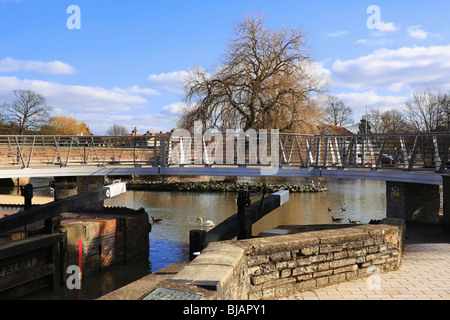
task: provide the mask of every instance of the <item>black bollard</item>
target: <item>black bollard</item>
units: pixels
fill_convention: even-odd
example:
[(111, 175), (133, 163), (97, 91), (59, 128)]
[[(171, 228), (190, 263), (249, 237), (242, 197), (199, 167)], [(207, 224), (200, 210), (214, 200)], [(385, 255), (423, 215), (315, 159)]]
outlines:
[(250, 195), (249, 191), (244, 191), (240, 190), (238, 194), (237, 203), (238, 208), (237, 212), (237, 216), (239, 223), (239, 233), (237, 237), (238, 240), (247, 239), (251, 237), (251, 222), (247, 221), (245, 218), (245, 208), (251, 204)]
[(24, 198), (24, 209), (27, 210), (31, 209), (32, 205), (33, 191), (33, 186), (32, 184), (28, 184), (23, 187), (20, 187), (21, 193), (21, 194)]
[(206, 241), (206, 238), (207, 232), (203, 230), (191, 230), (190, 233), (190, 261), (191, 261), (196, 257), (195, 253), (200, 252), (204, 249)]

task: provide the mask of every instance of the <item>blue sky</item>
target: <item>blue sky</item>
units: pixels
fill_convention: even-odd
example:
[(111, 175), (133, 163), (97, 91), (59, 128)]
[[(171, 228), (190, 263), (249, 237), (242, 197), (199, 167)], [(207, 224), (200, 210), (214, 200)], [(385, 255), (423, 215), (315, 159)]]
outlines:
[[(14, 89), (31, 89), (45, 96), (55, 115), (70, 115), (81, 121), (86, 122), (95, 134), (104, 134), (113, 123), (124, 124), (130, 132), (135, 126), (141, 134), (146, 131), (168, 131), (176, 126), (176, 116), (182, 105), (183, 92), (181, 82), (182, 76), (197, 66), (212, 70), (220, 65), (221, 58), (233, 33), (234, 24), (248, 14), (264, 14), (266, 28), (299, 28), (307, 31), (310, 50), (318, 71), (328, 80), (330, 93), (337, 95), (354, 111), (355, 120), (359, 120), (365, 111), (365, 106), (386, 110), (404, 108), (404, 103), (414, 91), (430, 88), (450, 89), (450, 1), (361, 1), (300, 1), (274, 0), (214, 1), (151, 1), (138, 0), (126, 1), (108, 0), (83, 1), (45, 0), (0, 0), (0, 103), (11, 100)], [(67, 10), (73, 4), (80, 8), (80, 29), (69, 29), (66, 22), (72, 15)], [(373, 15), (366, 8), (375, 4), (380, 10), (381, 23), (374, 29), (367, 28), (367, 20)]]

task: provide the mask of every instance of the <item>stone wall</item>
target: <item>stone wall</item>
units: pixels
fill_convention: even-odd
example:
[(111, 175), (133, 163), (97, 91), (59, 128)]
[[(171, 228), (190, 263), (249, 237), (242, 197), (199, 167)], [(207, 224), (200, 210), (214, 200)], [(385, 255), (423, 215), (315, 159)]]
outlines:
[[(369, 268), (374, 266), (382, 272), (387, 272), (398, 268), (401, 261), (403, 243), (404, 225), (393, 219), (387, 219), (380, 225), (350, 225), (337, 229), (310, 231), (293, 234), (236, 241), (224, 241), (210, 244), (201, 254), (169, 281), (215, 290), (214, 299), (226, 300), (238, 299), (256, 300), (277, 298), (304, 291), (371, 275)], [(383, 224), (392, 222), (396, 225)]]

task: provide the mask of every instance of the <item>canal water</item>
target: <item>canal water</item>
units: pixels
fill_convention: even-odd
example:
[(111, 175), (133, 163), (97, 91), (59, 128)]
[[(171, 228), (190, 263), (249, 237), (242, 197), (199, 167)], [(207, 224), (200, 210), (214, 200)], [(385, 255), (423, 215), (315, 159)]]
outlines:
[[(23, 298), (28, 299), (94, 299), (124, 285), (176, 262), (188, 260), (189, 252), (189, 231), (199, 228), (197, 218), (201, 217), (205, 220), (211, 220), (217, 224), (223, 221), (236, 212), (236, 203), (237, 193), (216, 192), (212, 193), (186, 192), (167, 192), (129, 191), (123, 194), (105, 201), (105, 205), (122, 206), (136, 209), (143, 208), (156, 219), (162, 219), (162, 223), (154, 224), (150, 236), (150, 251), (148, 260), (116, 266), (102, 272), (97, 276), (93, 276), (83, 279), (82, 291), (69, 291), (65, 289), (58, 291), (42, 290), (35, 294)], [(327, 187), (327, 192), (315, 193), (290, 193), (288, 203), (275, 210), (253, 225), (253, 234), (282, 225), (296, 224), (301, 225), (327, 224), (332, 222), (332, 217), (344, 218), (343, 223), (348, 223), (347, 219), (356, 220), (367, 223), (372, 219), (377, 220), (385, 217), (386, 209), (385, 183), (380, 181), (332, 179), (328, 180), (313, 181)], [(288, 183), (309, 184), (312, 180), (300, 179), (289, 179), (281, 182)], [(44, 179), (36, 179), (30, 182), (35, 186), (48, 186), (48, 181)], [(62, 195), (69, 195), (76, 192), (69, 184), (62, 192)], [(45, 195), (48, 191), (43, 187), (40, 195)], [(261, 196), (254, 196), (251, 201), (258, 201)], [(252, 181), (252, 179), (243, 179), (242, 181)]]

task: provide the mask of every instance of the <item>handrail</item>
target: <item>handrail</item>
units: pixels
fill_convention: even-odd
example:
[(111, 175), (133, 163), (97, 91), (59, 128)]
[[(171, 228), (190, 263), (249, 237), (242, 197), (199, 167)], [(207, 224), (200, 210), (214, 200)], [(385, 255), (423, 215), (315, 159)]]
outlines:
[(263, 132), (254, 130), (246, 132), (215, 133), (211, 135), (194, 134), (190, 135), (161, 134), (145, 136), (118, 136), (30, 135), (16, 136), (0, 135), (0, 169), (22, 168), (88, 166), (139, 166), (162, 167), (194, 165), (212, 166), (217, 165), (278, 167), (283, 166), (310, 168), (365, 168), (369, 170), (394, 169), (406, 171), (425, 170), (437, 173), (446, 173), (449, 158), (450, 132), (424, 132), (410, 133), (321, 135), (280, 133), (269, 130)]

